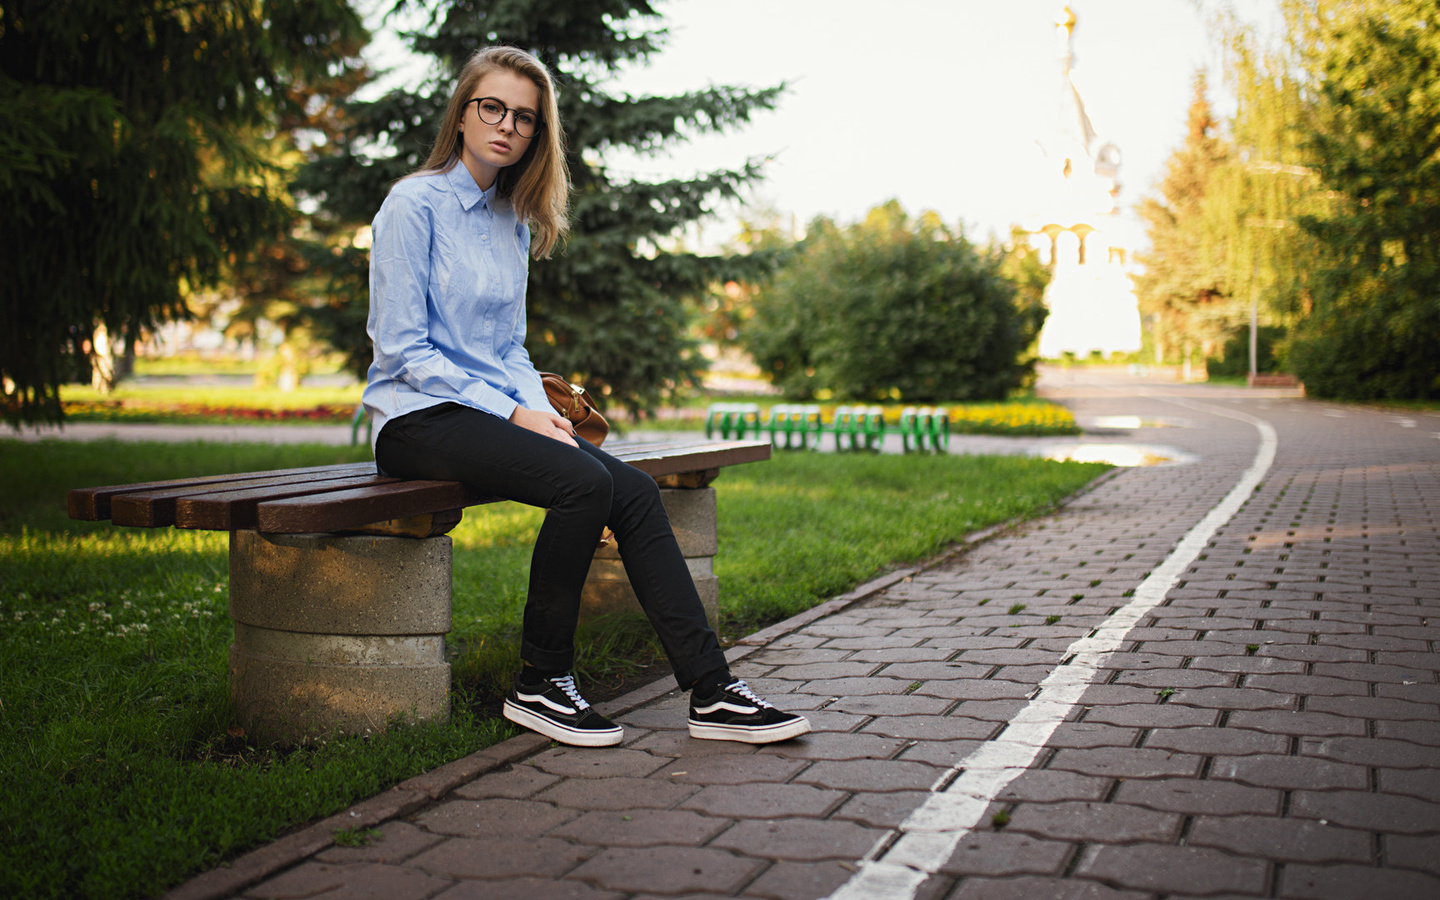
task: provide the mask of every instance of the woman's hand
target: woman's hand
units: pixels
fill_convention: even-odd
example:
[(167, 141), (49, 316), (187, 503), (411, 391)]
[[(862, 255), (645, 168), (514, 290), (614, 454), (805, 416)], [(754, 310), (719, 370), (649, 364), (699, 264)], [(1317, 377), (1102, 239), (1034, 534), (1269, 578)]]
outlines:
[(538, 411), (522, 406), (517, 406), (510, 417), (511, 422), (533, 432), (549, 437), (577, 448), (573, 427), (568, 420), (552, 412)]

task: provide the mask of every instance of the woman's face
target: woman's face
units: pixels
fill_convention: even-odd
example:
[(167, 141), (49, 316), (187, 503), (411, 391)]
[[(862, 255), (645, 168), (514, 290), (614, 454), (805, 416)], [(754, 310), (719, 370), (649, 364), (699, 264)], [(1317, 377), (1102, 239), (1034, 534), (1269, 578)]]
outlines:
[[(521, 160), (536, 132), (525, 128), (525, 121), (539, 123), (539, 92), (535, 83), (527, 77), (504, 69), (489, 72), (481, 78), (473, 92), (461, 118), (461, 160), (482, 190), (489, 190), (500, 170)], [(529, 136), (523, 136), (517, 131), (516, 120), (522, 119), (521, 129), (530, 131)], [(498, 120), (497, 124), (489, 124), (481, 118), (483, 112), (484, 119)]]

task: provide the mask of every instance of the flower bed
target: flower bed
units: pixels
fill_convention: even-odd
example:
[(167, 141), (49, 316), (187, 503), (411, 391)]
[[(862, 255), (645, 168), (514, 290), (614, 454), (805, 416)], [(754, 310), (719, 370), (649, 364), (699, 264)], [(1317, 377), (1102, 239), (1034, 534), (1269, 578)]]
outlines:
[(133, 400), (68, 400), (62, 403), (67, 421), (84, 422), (171, 423), (175, 424), (300, 423), (341, 424), (350, 422), (355, 410), (354, 405), (326, 404), (295, 408), (272, 408), (196, 403), (149, 403)]

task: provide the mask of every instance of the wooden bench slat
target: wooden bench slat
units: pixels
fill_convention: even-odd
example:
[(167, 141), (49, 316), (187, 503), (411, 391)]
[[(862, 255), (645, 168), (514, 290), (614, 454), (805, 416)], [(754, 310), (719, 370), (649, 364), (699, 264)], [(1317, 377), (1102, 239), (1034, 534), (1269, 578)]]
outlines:
[(295, 497), (323, 498), (325, 494), (348, 489), (394, 483), (400, 480), (393, 477), (369, 474), (327, 480), (281, 483), (239, 490), (228, 490), (178, 498), (175, 504), (174, 523), (177, 527), (193, 529), (224, 530), (255, 529), (257, 525), (257, 508), (259, 503)]
[(768, 441), (739, 441), (717, 442), (698, 439), (690, 441), (673, 442), (617, 447), (616, 457), (654, 477), (718, 468), (733, 465), (770, 459), (772, 447)]
[(98, 521), (111, 518), (111, 499), (117, 495), (191, 485), (220, 484), (254, 478), (258, 474), (273, 476), (298, 475), (310, 473), (319, 474), (340, 470), (368, 467), (373, 471), (374, 463), (361, 463), (287, 469), (264, 473), (242, 473), (202, 476), (143, 483), (73, 489), (68, 492), (67, 509), (70, 518), (87, 521)]
[(252, 472), (245, 478), (220, 482), (200, 482), (161, 489), (121, 493), (112, 496), (110, 503), (110, 518), (117, 525), (156, 527), (175, 524), (176, 503), (180, 498), (229, 490), (237, 490), (274, 485), (315, 484), (338, 478), (374, 475), (375, 467), (368, 462), (325, 471), (314, 470), (288, 473)]
[(297, 497), (262, 502), (257, 505), (257, 531), (268, 533), (318, 533), (340, 531), (375, 522), (404, 518), (443, 510), (458, 509), (491, 499), (471, 497), (459, 482), (410, 480), (328, 493), (319, 497)]
[[(70, 491), (70, 517), (89, 520), (111, 517), (116, 524), (152, 527), (175, 524), (181, 527), (220, 530), (247, 529), (280, 533), (309, 533), (342, 531), (382, 522), (451, 511), (499, 499), (469, 495), (458, 482), (402, 481), (376, 474), (371, 462), (181, 479)], [(719, 441), (686, 437), (656, 442), (610, 442), (607, 451), (668, 485), (694, 487), (706, 484), (725, 466), (769, 459), (772, 447), (768, 441), (750, 440)]]

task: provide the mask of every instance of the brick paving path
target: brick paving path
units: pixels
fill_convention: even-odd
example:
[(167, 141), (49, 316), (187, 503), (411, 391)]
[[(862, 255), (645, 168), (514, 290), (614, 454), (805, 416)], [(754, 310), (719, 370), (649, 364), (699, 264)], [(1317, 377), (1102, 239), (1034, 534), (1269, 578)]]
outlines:
[[(1138, 428), (1126, 439), (1174, 447), (1196, 457), (1188, 464), (1117, 470), (1052, 516), (975, 544), (947, 560), (881, 581), (736, 647), (735, 671), (780, 704), (810, 714), (814, 735), (763, 748), (688, 739), (684, 697), (659, 685), (615, 703), (628, 740), (616, 749), (563, 749), (526, 735), (427, 775), (175, 890), (173, 897), (512, 898), (917, 897), (921, 900), (1090, 900), (1193, 897), (1440, 898), (1440, 415), (1401, 415), (1205, 388), (1107, 383), (1081, 374), (1051, 390), (1081, 416), (1131, 415), (1181, 426)], [(1265, 420), (1278, 436), (1278, 450), (1258, 487), (1109, 653), (1085, 655), (1079, 643), (1135, 598), (1187, 533), (1234, 490), (1261, 450), (1261, 430), (1221, 410)], [(978, 751), (1027, 746), (1018, 723), (1054, 713), (1023, 766), (997, 781), (998, 796), (962, 792), (937, 809), (971, 807), (968, 824), (916, 826), (917, 811), (972, 774)], [(1071, 705), (1030, 701), (1056, 670), (1085, 675)], [(353, 850), (330, 845), (334, 828), (376, 825), (384, 839)], [(866, 880), (939, 848), (907, 888)]]

